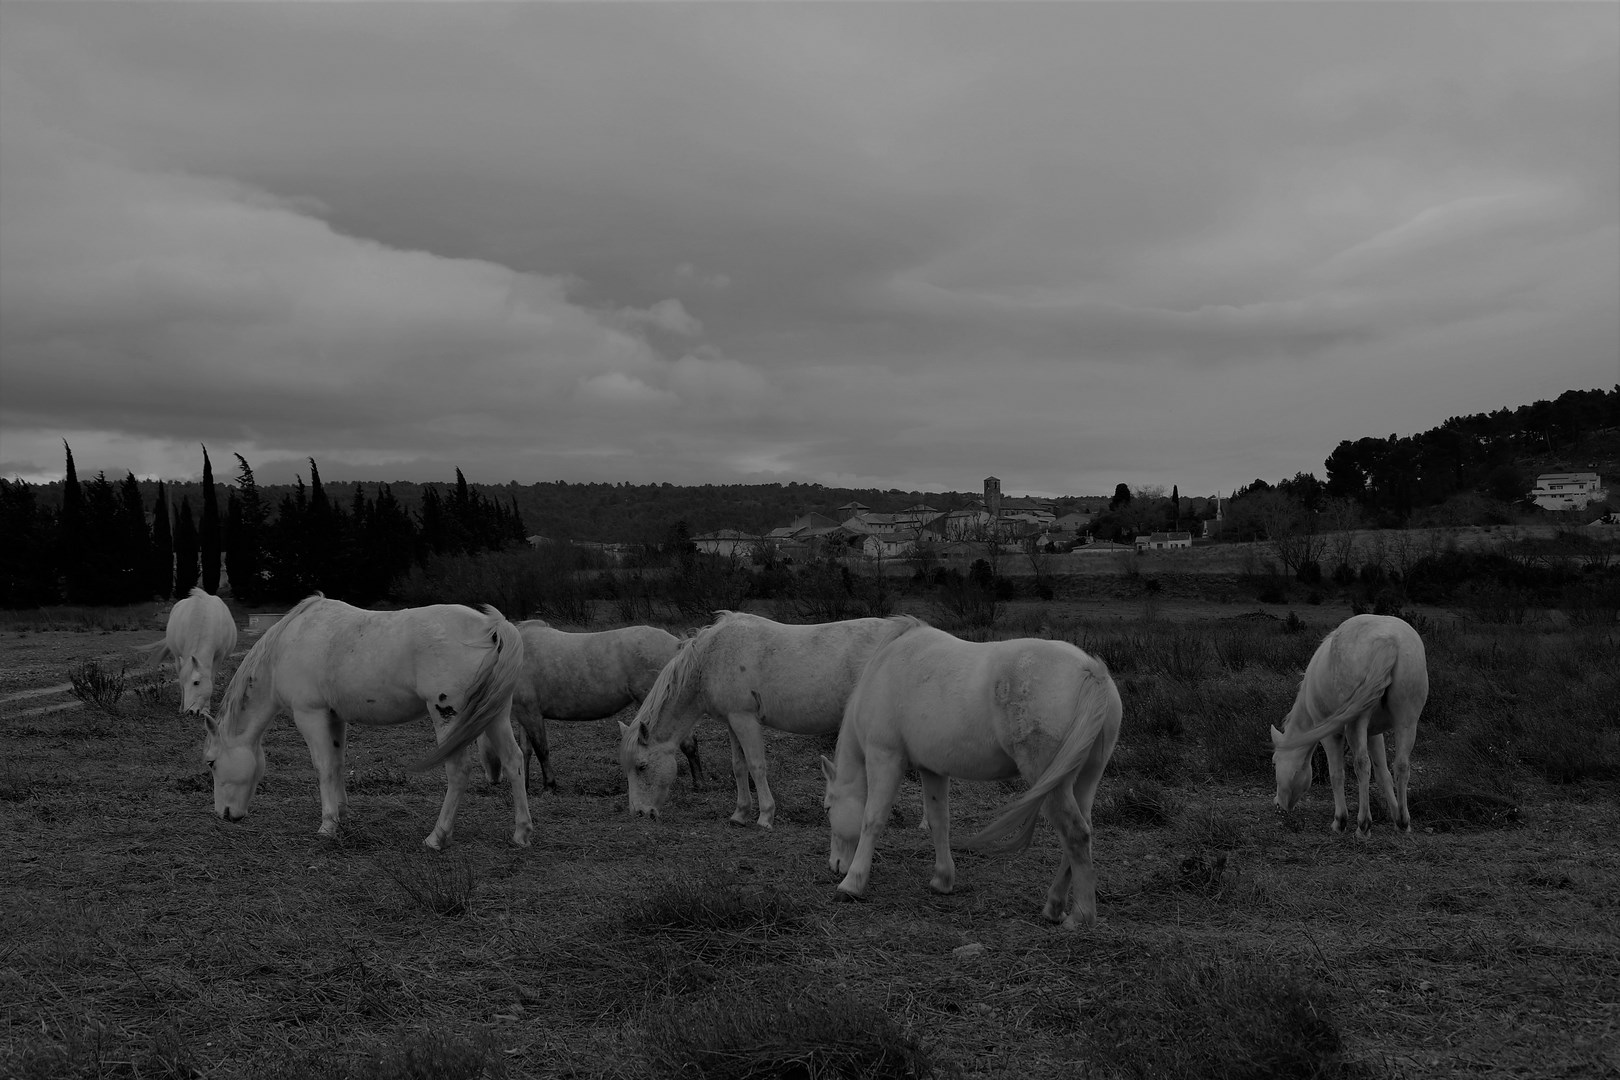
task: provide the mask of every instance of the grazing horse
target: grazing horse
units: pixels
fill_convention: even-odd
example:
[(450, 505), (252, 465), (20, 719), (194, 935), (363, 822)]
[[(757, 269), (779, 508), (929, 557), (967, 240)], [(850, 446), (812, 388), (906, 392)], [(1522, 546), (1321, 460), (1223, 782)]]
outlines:
[[(1287, 812), (1303, 796), (1313, 780), (1312, 752), (1318, 741), (1325, 747), (1336, 807), (1332, 830), (1341, 833), (1349, 823), (1343, 775), (1345, 739), (1352, 749), (1358, 787), (1357, 836), (1370, 836), (1369, 761), (1377, 772), (1381, 793), (1399, 830), (1409, 833), (1408, 785), (1411, 753), (1419, 717), (1428, 695), (1425, 649), (1420, 635), (1408, 624), (1397, 617), (1363, 614), (1346, 620), (1323, 640), (1307, 666), (1294, 703), (1281, 731), (1271, 728), (1277, 783), (1276, 804)], [(1395, 764), (1392, 778), (1386, 751), (1386, 733), (1394, 740)]]
[(753, 780), (758, 799), (758, 826), (771, 828), (776, 805), (768, 783), (761, 725), (795, 735), (828, 734), (837, 731), (849, 693), (874, 650), (905, 627), (896, 619), (870, 618), (807, 625), (785, 624), (747, 613), (720, 611), (716, 621), (687, 640), (655, 681), (631, 725), (621, 724), (620, 760), (628, 782), (628, 806), (632, 813), (656, 818), (676, 775), (675, 747), (689, 736), (702, 713), (725, 718), (731, 731), (732, 767), (738, 798), (730, 821), (746, 825), (750, 815), (749, 780)]
[(165, 636), (161, 641), (137, 647), (138, 652), (150, 654), (150, 662), (154, 667), (171, 658), (175, 663), (177, 680), (182, 690), (182, 712), (210, 713), (217, 670), (236, 646), (237, 629), (233, 616), (223, 600), (195, 586), (188, 596), (175, 603), (167, 620)]
[[(545, 791), (557, 788), (550, 766), (546, 726), (547, 720), (592, 721), (604, 719), (645, 698), (663, 668), (675, 655), (681, 639), (655, 626), (634, 626), (594, 633), (573, 633), (554, 629), (542, 620), (528, 620), (517, 625), (524, 642), (524, 664), (513, 698), (513, 715), (518, 724), (518, 739), (523, 752), (526, 780), (531, 749), (537, 757)], [(702, 772), (695, 738), (689, 734), (679, 746), (689, 763), (694, 790), (702, 790)]]
[(523, 663), (523, 644), (517, 629), (490, 606), (481, 613), (459, 605), (439, 605), (385, 612), (362, 610), (316, 593), (293, 608), (252, 647), (226, 689), (219, 721), (205, 717), (205, 759), (213, 771), (215, 811), (228, 821), (244, 818), (265, 769), (263, 734), (280, 709), (289, 711), (307, 743), (320, 783), (322, 814), (319, 835), (335, 837), (346, 806), (343, 765), (347, 724), (395, 725), (426, 715), (435, 724), (439, 746), (412, 769), (445, 763), (448, 786), (437, 824), (423, 843), (438, 850), (448, 841), (457, 807), (471, 774), (470, 754), (458, 753), (488, 728), (511, 786), (515, 818), (514, 843), (527, 847), (532, 830), (523, 777), (523, 761), (508, 720), (512, 693)]
[(1043, 915), (1067, 929), (1095, 923), (1095, 874), (1091, 854), (1091, 809), (1101, 776), (1117, 742), (1122, 710), (1119, 694), (1104, 663), (1068, 643), (1029, 638), (985, 643), (968, 642), (909, 618), (910, 627), (875, 653), (850, 697), (839, 734), (834, 761), (822, 758), (826, 787), (824, 802), (831, 827), (830, 868), (845, 875), (837, 889), (853, 898), (865, 893), (876, 843), (886, 823), (904, 770), (913, 765), (920, 775), (936, 856), (931, 888), (945, 894), (954, 888), (955, 869), (948, 837), (948, 791), (950, 777), (983, 781), (1023, 776), (1032, 786), (961, 847), (1011, 852), (1028, 845), (1041, 808), (1062, 838), (1063, 860), (1048, 892)]

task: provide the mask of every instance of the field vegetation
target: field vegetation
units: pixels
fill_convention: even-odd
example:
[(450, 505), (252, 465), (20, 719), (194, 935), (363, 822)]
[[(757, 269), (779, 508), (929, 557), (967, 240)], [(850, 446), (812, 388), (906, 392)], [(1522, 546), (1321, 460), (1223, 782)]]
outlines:
[[(505, 787), (481, 784), (464, 804), (446, 853), (419, 847), (443, 791), (442, 774), (405, 771), (429, 740), (427, 725), (351, 732), (348, 823), (337, 841), (318, 840), (319, 798), (305, 747), (289, 721), (271, 726), (268, 775), (249, 819), (233, 825), (215, 819), (197, 722), (177, 717), (173, 687), (41, 713), (18, 687), (121, 670), (111, 645), (142, 638), (106, 613), (0, 625), (0, 664), (28, 674), (0, 683), (0, 884), (9, 924), (0, 947), (0, 1076), (53, 1077), (1260, 1077), (1602, 1076), (1620, 1070), (1620, 804), (1620, 635), (1614, 624), (1532, 605), (1523, 620), (1481, 618), (1471, 607), (1401, 606), (1426, 639), (1432, 688), (1414, 753), (1413, 834), (1397, 836), (1379, 805), (1371, 841), (1333, 835), (1325, 766), (1308, 802), (1286, 818), (1274, 809), (1267, 726), (1282, 720), (1310, 651), (1362, 596), (1349, 590), (1291, 606), (1212, 602), (1172, 575), (1155, 591), (1125, 571), (1100, 584), (1060, 580), (1057, 601), (994, 596), (992, 618), (960, 618), (963, 635), (1068, 639), (1107, 660), (1125, 700), (1125, 726), (1095, 814), (1100, 926), (1068, 935), (1038, 918), (1058, 846), (1044, 822), (1031, 849), (1010, 858), (960, 854), (956, 894), (930, 893), (931, 842), (917, 827), (914, 779), (882, 840), (867, 901), (835, 902), (818, 758), (831, 740), (768, 737), (778, 816), (771, 832), (731, 826), (724, 729), (705, 721), (697, 732), (717, 785), (694, 793), (683, 775), (661, 823), (627, 816), (613, 723), (552, 725), (558, 793), (535, 797), (535, 845), (512, 849)], [(624, 618), (621, 597), (579, 596), (579, 625), (654, 620), (681, 631), (692, 618), (659, 595)], [(1020, 784), (953, 784), (953, 831), (982, 825)], [(933, 586), (873, 595), (857, 580), (847, 596), (944, 622), (956, 616)], [(816, 599), (736, 596), (736, 603), (788, 617), (787, 605), (846, 599), (841, 578)], [(568, 621), (562, 602), (539, 589), (539, 608)]]

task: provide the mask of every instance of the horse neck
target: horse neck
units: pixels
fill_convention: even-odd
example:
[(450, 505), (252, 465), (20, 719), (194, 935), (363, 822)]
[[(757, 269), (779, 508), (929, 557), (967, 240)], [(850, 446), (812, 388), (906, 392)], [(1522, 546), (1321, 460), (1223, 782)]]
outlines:
[(866, 767), (864, 753), (854, 732), (846, 725), (841, 728), (835, 745), (834, 762), (838, 788), (842, 789), (854, 785), (856, 790), (863, 798), (866, 790)]

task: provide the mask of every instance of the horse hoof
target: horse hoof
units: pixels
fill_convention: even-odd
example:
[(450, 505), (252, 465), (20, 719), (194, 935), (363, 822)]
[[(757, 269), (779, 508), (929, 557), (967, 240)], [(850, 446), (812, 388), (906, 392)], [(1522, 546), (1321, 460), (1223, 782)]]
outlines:
[(751, 819), (749, 814), (740, 810), (733, 813), (728, 819), (730, 823), (745, 827), (751, 824)]
[(442, 851), (444, 842), (436, 833), (430, 835), (424, 839), (423, 843), (425, 847), (437, 851)]
[(842, 902), (852, 902), (861, 901), (865, 899), (863, 894), (847, 888), (841, 884), (835, 893), (835, 900)]
[(944, 878), (937, 876), (930, 881), (930, 887), (935, 893), (950, 895), (954, 890), (954, 880), (950, 878)]
[(773, 828), (773, 821), (762, 817), (757, 822), (758, 827), (763, 829), (770, 830)]
[(1346, 830), (1347, 824), (1347, 819), (1335, 817), (1332, 822), (1331, 827), (1331, 831), (1335, 833), (1342, 833)]
[(523, 831), (515, 832), (512, 838), (512, 843), (516, 846), (526, 848), (531, 846), (531, 840), (532, 830), (525, 830)]

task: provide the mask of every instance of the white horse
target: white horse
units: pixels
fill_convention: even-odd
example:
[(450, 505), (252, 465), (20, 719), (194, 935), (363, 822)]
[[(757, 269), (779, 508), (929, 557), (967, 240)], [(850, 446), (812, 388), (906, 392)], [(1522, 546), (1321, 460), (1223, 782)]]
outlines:
[[(524, 664), (512, 701), (527, 780), (530, 750), (537, 756), (545, 791), (557, 788), (549, 763), (546, 720), (591, 721), (604, 719), (645, 698), (663, 668), (674, 657), (682, 639), (653, 626), (632, 626), (592, 634), (558, 631), (542, 620), (528, 620), (517, 625), (524, 642)], [(702, 772), (695, 738), (689, 734), (679, 745), (689, 764), (694, 790), (702, 789)], [(480, 737), (481, 745), (487, 743), (488, 734)]]
[[(1332, 831), (1342, 832), (1348, 823), (1343, 760), (1346, 737), (1352, 748), (1359, 793), (1357, 835), (1369, 837), (1372, 823), (1369, 795), (1369, 760), (1377, 772), (1381, 792), (1399, 831), (1411, 831), (1407, 792), (1416, 726), (1428, 694), (1425, 648), (1419, 634), (1397, 617), (1365, 614), (1351, 617), (1328, 635), (1311, 658), (1282, 731), (1271, 728), (1277, 783), (1276, 804), (1287, 812), (1304, 794), (1313, 780), (1312, 751), (1319, 741), (1325, 749), (1336, 802)], [(1385, 733), (1393, 736), (1396, 755), (1393, 779), (1387, 758)]]
[(195, 586), (188, 596), (175, 603), (169, 614), (164, 639), (137, 648), (138, 652), (149, 654), (153, 667), (171, 659), (175, 663), (177, 680), (182, 690), (182, 712), (210, 713), (217, 670), (236, 646), (237, 628), (233, 616), (223, 600)]
[(316, 593), (293, 608), (252, 647), (226, 689), (219, 720), (205, 717), (205, 758), (213, 771), (215, 812), (228, 821), (244, 818), (266, 767), (262, 735), (280, 709), (289, 711), (307, 743), (319, 778), (322, 807), (321, 836), (335, 836), (346, 807), (343, 767), (347, 724), (394, 725), (425, 715), (435, 723), (439, 748), (412, 767), (420, 770), (444, 761), (448, 786), (437, 824), (423, 843), (438, 850), (448, 841), (457, 807), (471, 774), (471, 755), (459, 752), (488, 728), (511, 786), (515, 818), (514, 843), (527, 847), (533, 829), (523, 779), (523, 761), (509, 723), (511, 696), (523, 663), (523, 642), (516, 628), (491, 606), (483, 614), (459, 605), (439, 605), (385, 612), (362, 610)]
[(630, 726), (621, 723), (620, 762), (627, 776), (630, 812), (656, 818), (676, 775), (675, 745), (689, 736), (702, 713), (725, 718), (731, 731), (732, 767), (738, 796), (732, 822), (746, 824), (750, 816), (749, 779), (758, 795), (758, 826), (771, 828), (776, 805), (768, 781), (761, 725), (795, 735), (828, 734), (837, 731), (848, 696), (872, 652), (905, 627), (895, 619), (869, 618), (808, 625), (784, 624), (753, 614), (720, 611), (716, 622), (694, 634), (660, 673)]
[(931, 888), (945, 894), (954, 888), (955, 870), (948, 837), (948, 779), (995, 780), (1022, 775), (1032, 786), (982, 830), (961, 843), (962, 848), (1013, 851), (1028, 845), (1042, 807), (1063, 841), (1063, 859), (1047, 896), (1043, 916), (1070, 929), (1095, 923), (1095, 874), (1091, 853), (1091, 811), (1097, 787), (1117, 741), (1122, 711), (1120, 697), (1105, 664), (1070, 644), (1036, 638), (973, 644), (909, 618), (910, 627), (876, 652), (848, 700), (833, 762), (822, 757), (831, 840), (829, 866), (844, 877), (837, 889), (847, 896), (860, 897), (867, 887), (875, 845), (888, 819), (902, 775), (909, 765), (919, 770), (936, 856)]

